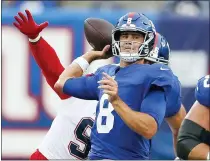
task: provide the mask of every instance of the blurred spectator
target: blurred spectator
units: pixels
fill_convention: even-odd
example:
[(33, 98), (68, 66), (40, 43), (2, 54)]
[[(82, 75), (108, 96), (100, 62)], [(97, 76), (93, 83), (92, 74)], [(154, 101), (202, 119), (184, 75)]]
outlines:
[(200, 4), (202, 9), (203, 15), (209, 17), (209, 13), (210, 3), (209, 1), (199, 1)]
[(122, 3), (114, 1), (110, 2), (112, 3), (108, 3), (105, 1), (96, 1), (91, 3), (91, 7), (98, 10), (107, 9), (111, 10), (122, 9), (126, 7), (122, 5)]
[(165, 2), (163, 1), (102, 1), (104, 0), (96, 1), (61, 1), (63, 0), (59, 1), (59, 2), (62, 7), (77, 8), (87, 8), (91, 9), (92, 8), (98, 10), (103, 10), (103, 9), (111, 11), (116, 12), (116, 9), (127, 9), (127, 10), (139, 12), (139, 11), (143, 12), (146, 11), (150, 11), (154, 12), (155, 11), (159, 11), (162, 7)]
[(11, 7), (14, 6), (15, 2), (16, 1), (11, 1), (7, 0), (9, 1), (2, 1), (2, 7), (5, 8)]
[(166, 11), (174, 13), (185, 16), (197, 16), (201, 14), (203, 10), (203, 8), (200, 1), (196, 0), (192, 1), (176, 0), (178, 1), (170, 1), (166, 2), (166, 5), (164, 6), (164, 10), (166, 10)]
[(18, 1), (12, 0), (14, 1), (3, 1), (3, 7), (8, 7), (12, 8), (10, 7), (15, 7), (20, 9), (20, 11), (25, 11), (23, 10), (28, 9), (34, 14), (39, 14), (43, 12), (45, 8), (56, 7), (58, 3), (57, 1)]

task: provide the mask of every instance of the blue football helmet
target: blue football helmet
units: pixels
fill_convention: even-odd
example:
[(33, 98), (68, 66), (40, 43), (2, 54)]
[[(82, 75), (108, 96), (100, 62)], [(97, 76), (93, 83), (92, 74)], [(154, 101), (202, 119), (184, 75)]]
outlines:
[(155, 42), (154, 43), (153, 50), (149, 53), (147, 57), (143, 58), (150, 61), (151, 61), (155, 63), (162, 63), (167, 65), (169, 64), (170, 54), (170, 49), (169, 44), (165, 38), (166, 37), (164, 37), (160, 34), (156, 32)]
[[(112, 51), (113, 55), (120, 57), (123, 61), (130, 62), (134, 62), (138, 60), (139, 59), (144, 58), (152, 51), (155, 39), (156, 31), (152, 21), (143, 14), (133, 12), (129, 13), (128, 13), (120, 18), (117, 24), (112, 32)], [(122, 41), (120, 41), (120, 35), (124, 32), (131, 32), (136, 32), (144, 35), (144, 39), (143, 43), (135, 42), (136, 41), (129, 42), (131, 47), (129, 48), (131, 48), (130, 52), (125, 52), (121, 51)], [(131, 52), (134, 46), (134, 43), (139, 43), (139, 48), (137, 52)]]

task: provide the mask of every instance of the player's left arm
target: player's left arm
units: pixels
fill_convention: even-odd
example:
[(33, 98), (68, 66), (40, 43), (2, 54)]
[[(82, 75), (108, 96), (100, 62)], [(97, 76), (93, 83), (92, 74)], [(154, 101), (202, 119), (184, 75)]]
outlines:
[(99, 88), (104, 89), (104, 93), (109, 95), (108, 100), (109, 98), (109, 101), (112, 105), (115, 110), (126, 124), (129, 127), (134, 131), (140, 135), (144, 136), (145, 138), (150, 139), (155, 135), (159, 126), (162, 122), (164, 118), (166, 107), (165, 95), (162, 89), (151, 89), (143, 101), (141, 105), (141, 112), (138, 112), (131, 109), (118, 95), (118, 86), (116, 81), (106, 73), (103, 73), (105, 79), (99, 81), (100, 85)]
[(183, 105), (181, 103), (181, 106), (178, 112), (174, 115), (170, 117), (168, 117), (165, 119), (169, 126), (171, 130), (173, 135), (173, 139), (174, 151), (177, 156), (176, 150), (177, 140), (179, 129), (181, 126), (181, 124), (184, 119), (186, 115), (186, 111)]
[(160, 90), (156, 90), (148, 93), (147, 97), (143, 100), (141, 107), (141, 112), (138, 112), (133, 110), (126, 104), (120, 99), (117, 101), (112, 102), (112, 104), (115, 110), (129, 127), (136, 132), (141, 135), (148, 139), (151, 139), (156, 133), (158, 129), (164, 118), (165, 111), (166, 107), (166, 103), (165, 99), (164, 92)]

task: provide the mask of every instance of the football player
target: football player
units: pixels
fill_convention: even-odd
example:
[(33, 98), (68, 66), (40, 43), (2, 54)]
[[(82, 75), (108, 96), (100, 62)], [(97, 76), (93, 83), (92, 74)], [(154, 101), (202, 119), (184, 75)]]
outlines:
[[(167, 111), (166, 102), (169, 98), (173, 98), (174, 106), (177, 105), (179, 110), (181, 105), (180, 98), (180, 92), (176, 92), (171, 90), (174, 86), (180, 89), (180, 83), (169, 67), (161, 63), (150, 64), (150, 61), (145, 59), (152, 50), (155, 43), (156, 32), (153, 23), (145, 15), (137, 13), (129, 13), (120, 18), (112, 34), (113, 38), (112, 47), (113, 54), (120, 57), (120, 65), (109, 65), (99, 68), (96, 73), (89, 77), (81, 76), (91, 61), (98, 59), (103, 59), (110, 46), (106, 45), (102, 51), (93, 51), (85, 54), (77, 59), (68, 67), (63, 72), (56, 83), (55, 88), (62, 93), (75, 96), (79, 98), (99, 101), (96, 112), (96, 120), (93, 126), (91, 134), (91, 150), (89, 154), (89, 159), (149, 159), (151, 138), (154, 136), (163, 120)], [(176, 110), (171, 116), (177, 113)]]
[(178, 137), (177, 149), (178, 157), (185, 160), (210, 160), (210, 75), (205, 75), (207, 76), (203, 77), (198, 81), (197, 86), (195, 90), (195, 96), (196, 100), (192, 107), (188, 113), (181, 126)]
[[(93, 125), (93, 122), (95, 118), (95, 113), (97, 101), (82, 100), (74, 97), (68, 96), (64, 94), (60, 94), (55, 90), (54, 85), (58, 79), (64, 68), (60, 62), (58, 57), (55, 51), (39, 34), (42, 30), (48, 26), (47, 21), (39, 25), (36, 24), (30, 12), (26, 9), (27, 18), (23, 13), (19, 12), (18, 15), (20, 16), (15, 16), (16, 21), (18, 21), (13, 23), (19, 30), (29, 38), (29, 44), (32, 54), (40, 68), (48, 83), (51, 87), (58, 95), (63, 101), (61, 105), (62, 107), (58, 112), (49, 130), (41, 143), (36, 151), (31, 155), (30, 159), (33, 160), (61, 159), (85, 159), (90, 149), (90, 129)], [(105, 64), (111, 63), (108, 60), (103, 62)]]

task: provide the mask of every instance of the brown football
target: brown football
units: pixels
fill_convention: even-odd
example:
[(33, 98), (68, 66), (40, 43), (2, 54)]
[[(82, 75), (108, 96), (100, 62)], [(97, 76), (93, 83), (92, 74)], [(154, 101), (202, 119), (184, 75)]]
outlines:
[[(95, 18), (89, 18), (85, 20), (84, 25), (84, 30), (86, 38), (89, 43), (93, 48), (95, 50), (102, 50), (105, 46), (106, 45), (111, 45), (111, 44), (112, 42), (112, 31), (114, 28), (114, 26), (109, 22), (103, 19)], [(109, 54), (111, 57), (112, 53), (111, 46), (108, 52), (106, 53)]]

